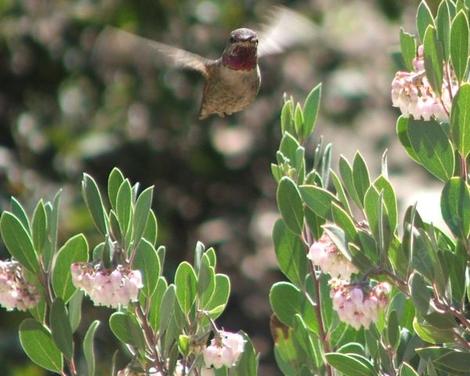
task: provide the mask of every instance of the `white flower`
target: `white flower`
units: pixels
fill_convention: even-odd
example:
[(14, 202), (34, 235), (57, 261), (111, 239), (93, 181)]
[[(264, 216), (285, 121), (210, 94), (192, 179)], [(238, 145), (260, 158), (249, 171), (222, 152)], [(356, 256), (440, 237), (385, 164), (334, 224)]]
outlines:
[(245, 341), (240, 334), (223, 331), (220, 331), (215, 338), (211, 340), (211, 345), (206, 348), (203, 352), (203, 356), (206, 367), (213, 367), (217, 369), (221, 368), (222, 366), (231, 367), (237, 362), (244, 348)]
[(9, 311), (16, 309), (21, 311), (25, 311), (36, 306), (40, 299), (40, 296), (35, 286), (27, 282), (24, 276), (22, 266), (16, 261), (0, 261), (0, 304)]
[(314, 265), (318, 265), (322, 271), (322, 272), (330, 274), (333, 278), (340, 277), (346, 279), (350, 278), (351, 274), (358, 272), (358, 269), (348, 260), (342, 254), (327, 235), (324, 233), (320, 239), (312, 244), (307, 255)]
[(72, 281), (75, 287), (83, 289), (90, 297), (95, 304), (107, 306), (116, 308), (120, 305), (126, 306), (130, 302), (137, 301), (139, 289), (143, 288), (141, 273), (137, 270), (133, 270), (119, 265), (114, 269), (104, 269), (99, 266), (93, 267), (86, 263), (75, 263), (71, 265)]

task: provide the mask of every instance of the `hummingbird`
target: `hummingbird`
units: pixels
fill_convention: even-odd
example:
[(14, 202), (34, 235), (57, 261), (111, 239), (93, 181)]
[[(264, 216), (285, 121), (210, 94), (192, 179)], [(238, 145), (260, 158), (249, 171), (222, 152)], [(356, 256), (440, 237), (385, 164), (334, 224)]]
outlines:
[(211, 115), (216, 115), (223, 117), (243, 110), (255, 100), (261, 84), (261, 77), (258, 59), (265, 56), (280, 53), (291, 46), (305, 44), (312, 41), (317, 34), (315, 25), (307, 18), (296, 12), (283, 7), (273, 7), (267, 22), (261, 28), (259, 32), (245, 27), (236, 29), (231, 32), (222, 55), (216, 59), (209, 59), (195, 53), (132, 34), (124, 30), (108, 27), (100, 33), (95, 44), (94, 53), (95, 57), (104, 62), (111, 62), (117, 59), (122, 60), (130, 60), (139, 65), (143, 58), (152, 61), (157, 55), (172, 66), (197, 71), (204, 77), (205, 81), (199, 113), (199, 119), (204, 119)]

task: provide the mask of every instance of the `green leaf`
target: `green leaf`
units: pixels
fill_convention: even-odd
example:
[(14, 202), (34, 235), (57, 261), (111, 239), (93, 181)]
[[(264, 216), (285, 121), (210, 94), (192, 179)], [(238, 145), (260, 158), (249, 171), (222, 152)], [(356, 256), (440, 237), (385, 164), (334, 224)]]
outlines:
[(419, 374), (407, 363), (402, 363), (401, 367), (400, 368), (399, 376), (419, 376)]
[(69, 321), (73, 334), (77, 330), (81, 322), (82, 304), (84, 292), (78, 289), (72, 296), (69, 301), (68, 306), (68, 313)]
[(452, 104), (451, 121), (451, 137), (455, 146), (462, 157), (467, 157), (470, 151), (470, 83), (466, 83), (461, 86), (453, 100)]
[(299, 135), (303, 134), (303, 126), (304, 122), (303, 113), (302, 109), (299, 103), (296, 104), (294, 115), (294, 123), (296, 134)]
[(460, 237), (466, 238), (470, 231), (470, 192), (467, 183), (462, 178), (454, 177), (445, 184), (441, 197), (441, 211), (444, 220), (454, 234)]
[(343, 186), (339, 178), (336, 173), (332, 170), (330, 170), (330, 175), (332, 179), (333, 184), (336, 191), (336, 195), (341, 203), (345, 211), (350, 215), (352, 215), (350, 206)]
[(10, 254), (20, 262), (24, 267), (33, 272), (37, 272), (39, 268), (36, 251), (35, 251), (32, 240), (28, 232), (19, 219), (11, 213), (7, 211), (4, 211), (1, 216), (0, 221), (0, 232), (4, 242)]
[(333, 219), (336, 224), (341, 227), (345, 234), (348, 241), (352, 241), (356, 239), (357, 233), (354, 223), (351, 217), (347, 214), (345, 210), (341, 208), (337, 203), (333, 203), (331, 207)]
[(20, 220), (24, 227), (27, 231), (29, 234), (31, 231), (31, 227), (29, 219), (27, 214), (25, 210), (21, 204), (15, 197), (11, 197), (11, 210), (14, 216)]
[(383, 199), (387, 212), (390, 222), (392, 232), (394, 232), (398, 225), (398, 216), (397, 201), (395, 192), (392, 185), (384, 176), (379, 176), (373, 183), (374, 187), (376, 188), (378, 192), (383, 192)]
[(150, 210), (146, 225), (146, 227), (143, 234), (143, 238), (147, 239), (148, 241), (154, 245), (156, 245), (158, 233), (158, 228), (157, 219), (153, 211), (151, 210)]
[(352, 353), (358, 354), (360, 355), (364, 355), (365, 351), (364, 347), (362, 344), (355, 342), (350, 342), (338, 348), (337, 352), (345, 354)]
[(362, 201), (357, 192), (354, 184), (353, 175), (353, 170), (346, 159), (341, 155), (339, 162), (339, 169), (342, 180), (347, 192), (359, 208), (362, 208)]
[(139, 269), (142, 274), (143, 287), (141, 290), (143, 294), (147, 297), (151, 296), (155, 290), (158, 279), (160, 274), (161, 268), (160, 261), (158, 257), (157, 253), (153, 245), (145, 239), (142, 239), (137, 248), (133, 264), (133, 268)]
[(204, 309), (211, 299), (215, 289), (215, 275), (214, 268), (210, 264), (211, 262), (208, 256), (204, 253), (201, 258), (201, 263), (198, 274), (198, 287), (197, 285), (198, 290), (197, 295), (202, 309)]
[(285, 102), (281, 111), (281, 128), (282, 134), (287, 133), (285, 132), (292, 133), (294, 132), (293, 115), (293, 101), (294, 100), (290, 99), (286, 101)]
[(127, 178), (121, 185), (118, 191), (116, 202), (116, 213), (123, 238), (125, 238), (130, 224), (132, 213), (132, 191), (131, 186)]
[(163, 296), (168, 287), (167, 282), (165, 278), (160, 276), (157, 282), (156, 288), (150, 300), (149, 317), (149, 322), (153, 330), (156, 332), (159, 330), (160, 310), (162, 302)]
[(331, 205), (334, 203), (339, 203), (336, 197), (331, 193), (325, 189), (316, 186), (310, 185), (303, 185), (299, 187), (302, 198), (307, 206), (317, 215), (322, 218), (327, 218), (331, 217)]
[(400, 28), (400, 44), (402, 57), (406, 68), (409, 71), (413, 71), (413, 66), (412, 62), (416, 55), (416, 43), (415, 39), (413, 35), (404, 31), (403, 28)]
[(446, 353), (435, 359), (433, 363), (435, 364), (436, 368), (441, 369), (445, 371), (453, 371), (465, 373), (469, 372), (470, 358), (470, 354), (467, 352), (453, 350), (453, 351)]
[(33, 214), (32, 223), (32, 236), (33, 244), (35, 249), (38, 254), (42, 254), (43, 249), (47, 235), (47, 216), (43, 201), (42, 202), (42, 198), (38, 203)]
[(95, 363), (94, 342), (94, 338), (96, 331), (100, 324), (100, 320), (94, 320), (90, 325), (87, 331), (83, 340), (83, 351), (87, 367), (87, 372), (88, 376), (95, 376)]
[(302, 201), (299, 190), (293, 180), (288, 177), (283, 177), (280, 181), (277, 191), (277, 201), (280, 213), (289, 229), (294, 233), (300, 236), (303, 226), (303, 217), (304, 217)]
[(454, 169), (454, 154), (452, 146), (446, 134), (443, 130), (440, 124), (434, 121), (422, 121), (409, 119), (408, 124), (408, 134), (411, 145), (418, 158), (419, 163), (435, 176), (441, 180), (446, 181), (452, 176)]
[(119, 169), (115, 167), (111, 172), (108, 178), (108, 197), (112, 207), (116, 210), (117, 195), (119, 188), (124, 180), (124, 177), (122, 173)]
[(62, 298), (65, 303), (67, 303), (76, 289), (72, 283), (71, 272), (71, 264), (75, 262), (88, 262), (88, 244), (86, 239), (83, 234), (78, 234), (68, 240), (59, 250), (55, 259), (52, 274), (52, 285), (56, 296)]
[(450, 13), (447, 1), (441, 1), (440, 5), (439, 5), (436, 19), (437, 27), (437, 36), (439, 41), (442, 45), (443, 49), (444, 59), (448, 60), (450, 52), (450, 24), (451, 22)]
[(296, 314), (300, 314), (303, 319), (310, 330), (315, 333), (318, 333), (318, 322), (314, 312), (314, 308), (310, 302), (297, 287), (287, 282), (277, 282), (272, 287), (269, 296), (270, 303), (273, 311), (282, 323), (291, 327), (294, 325), (294, 319)]
[(136, 347), (139, 349), (144, 349), (145, 345), (145, 342), (142, 331), (135, 317), (129, 313), (121, 312), (115, 312), (110, 316), (109, 321), (109, 326), (114, 335), (122, 342)]
[(37, 305), (30, 309), (29, 310), (30, 313), (34, 319), (41, 323), (45, 323), (47, 306), (44, 299), (41, 299)]
[(415, 271), (412, 276), (410, 281), (411, 293), (411, 297), (416, 308), (419, 312), (423, 315), (427, 313), (429, 309), (430, 303), (432, 297), (432, 293), (423, 277), (419, 272)]
[(276, 255), (280, 269), (285, 276), (294, 284), (299, 287), (303, 286), (308, 269), (308, 262), (304, 246), (299, 237), (295, 235), (287, 229), (285, 222), (280, 218), (276, 223), (273, 229), (273, 238)]
[(54, 342), (51, 335), (48, 330), (35, 320), (31, 319), (26, 319), (20, 324), (19, 331), (19, 336), (21, 345), (25, 352), (32, 361), (41, 367), (53, 372), (61, 373), (63, 366), (63, 358), (61, 353)]
[(454, 342), (454, 331), (451, 329), (440, 329), (429, 324), (421, 321), (421, 322), (415, 317), (413, 323), (413, 327), (416, 333), (423, 341), (428, 342), (434, 344), (449, 342)]
[(459, 11), (458, 13), (452, 22), (450, 32), (450, 57), (454, 71), (459, 82), (461, 82), (464, 78), (468, 63), (469, 45), (469, 27), (467, 17), (464, 11)]
[(434, 22), (432, 13), (425, 1), (423, 0), (418, 7), (417, 14), (417, 28), (419, 37), (421, 41), (424, 41), (425, 36), (425, 32), (428, 26), (430, 25), (434, 25)]
[(171, 319), (174, 314), (175, 307), (176, 301), (176, 292), (175, 285), (170, 284), (163, 295), (160, 306), (159, 319), (159, 329), (161, 333), (165, 332), (168, 328), (170, 324)]
[(366, 358), (361, 357), (358, 355), (354, 356), (354, 354), (330, 353), (326, 353), (325, 356), (327, 362), (336, 369), (346, 375), (351, 376), (374, 376), (377, 374), (372, 365)]
[(304, 122), (303, 134), (302, 135), (304, 139), (310, 136), (314, 131), (319, 109), (321, 97), (321, 91), (322, 87), (321, 82), (311, 90), (306, 99), (303, 106)]
[(210, 300), (206, 306), (206, 310), (211, 311), (218, 307), (224, 307), (221, 311), (217, 309), (217, 312), (211, 313), (211, 318), (215, 319), (220, 316), (224, 309), (227, 304), (229, 297), (231, 288), (230, 280), (226, 275), (222, 274), (216, 274), (215, 279), (215, 287), (214, 292)]
[(360, 200), (363, 202), (365, 194), (368, 189), (370, 185), (370, 179), (368, 169), (366, 164), (361, 154), (358, 152), (355, 156), (353, 163), (353, 180), (355, 189)]
[(45, 269), (49, 272), (53, 257), (56, 253), (58, 246), (58, 229), (59, 225), (60, 205), (62, 190), (59, 190), (56, 194), (54, 198), (52, 206), (48, 203), (46, 206), (47, 218), (47, 223), (49, 235), (45, 245), (43, 254), (44, 264), (47, 269)]
[(411, 259), (411, 266), (421, 273), (425, 277), (429, 280), (434, 280), (441, 276), (434, 275), (434, 271), (433, 266), (436, 260), (434, 252), (433, 245), (428, 234), (424, 230), (420, 229), (414, 235), (413, 249), (413, 253)]
[(443, 78), (443, 56), (442, 49), (437, 39), (437, 33), (435, 28), (431, 25), (427, 27), (424, 38), (424, 61), (426, 76), (434, 92), (439, 96), (441, 95)]
[(58, 348), (61, 350), (65, 357), (69, 360), (73, 357), (73, 345), (72, 330), (69, 321), (68, 314), (66, 310), (64, 302), (61, 298), (56, 298), (53, 302), (51, 307), (50, 314), (50, 325), (53, 339)]
[(134, 213), (134, 223), (133, 221), (134, 229), (133, 236), (134, 244), (137, 245), (142, 237), (144, 233), (148, 219), (152, 204), (153, 190), (153, 185), (143, 191), (139, 196), (136, 202)]
[(366, 193), (364, 201), (364, 209), (369, 227), (380, 248), (379, 239), (379, 226), (380, 224), (379, 211), (381, 203), (380, 195), (375, 186), (370, 186), (369, 190)]
[(396, 351), (398, 347), (400, 340), (400, 331), (398, 318), (396, 310), (392, 310), (389, 315), (387, 324), (386, 328), (388, 341), (389, 345)]
[(182, 311), (187, 315), (190, 311), (192, 306), (195, 301), (197, 294), (197, 278), (195, 272), (193, 268), (189, 263), (184, 261), (178, 267), (175, 274), (176, 295), (177, 299)]
[(396, 132), (399, 140), (405, 149), (408, 155), (414, 160), (421, 165), (419, 156), (417, 155), (412, 146), (408, 133), (408, 124), (411, 119), (402, 115), (398, 119), (396, 125)]
[(106, 235), (108, 230), (108, 224), (106, 212), (104, 207), (102, 198), (98, 187), (94, 179), (89, 175), (85, 173), (83, 176), (82, 185), (82, 193), (86, 204), (91, 214), (93, 220), (97, 228), (101, 233), (102, 235)]

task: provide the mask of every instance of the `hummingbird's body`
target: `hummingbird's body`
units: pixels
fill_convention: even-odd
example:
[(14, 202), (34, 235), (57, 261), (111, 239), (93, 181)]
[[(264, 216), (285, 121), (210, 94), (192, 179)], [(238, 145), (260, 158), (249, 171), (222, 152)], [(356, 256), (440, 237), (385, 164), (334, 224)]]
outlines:
[(206, 80), (202, 96), (199, 118), (203, 119), (213, 114), (223, 117), (243, 110), (254, 101), (258, 93), (261, 81), (260, 71), (258, 65), (258, 57), (281, 52), (286, 48), (293, 45), (311, 41), (315, 31), (311, 22), (304, 17), (285, 8), (274, 8), (273, 16), (260, 35), (261, 41), (258, 47), (258, 34), (251, 29), (243, 28), (237, 29), (231, 32), (229, 41), (221, 57), (215, 60), (208, 59), (196, 54), (158, 42), (139, 37), (121, 30), (107, 28), (98, 38), (96, 50), (103, 61), (119, 57), (130, 57), (139, 65), (145, 60), (152, 61), (155, 56), (147, 52), (156, 51), (159, 56), (166, 58), (171, 65), (195, 70), (202, 74)]
[(235, 30), (231, 33), (230, 43), (225, 50), (221, 58), (206, 65), (207, 71), (206, 81), (204, 87), (199, 118), (203, 119), (212, 114), (216, 114), (222, 117), (242, 110), (252, 103), (256, 97), (260, 86), (261, 78), (257, 58), (257, 48), (258, 42), (256, 33), (249, 29), (244, 28)]
[(198, 118), (203, 119), (212, 114), (216, 114), (222, 117), (243, 110), (253, 102), (258, 93), (261, 81), (260, 71), (258, 65), (248, 70), (235, 70), (223, 65), (220, 58), (209, 69), (210, 72), (204, 87), (201, 106)]

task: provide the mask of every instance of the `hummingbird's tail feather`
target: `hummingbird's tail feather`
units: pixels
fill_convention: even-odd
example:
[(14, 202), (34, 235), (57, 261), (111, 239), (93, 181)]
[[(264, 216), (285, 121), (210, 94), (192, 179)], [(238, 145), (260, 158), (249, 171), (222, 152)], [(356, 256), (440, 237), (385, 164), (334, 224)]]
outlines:
[(108, 26), (101, 32), (96, 40), (92, 55), (92, 61), (109, 66), (118, 63), (129, 63), (141, 66), (152, 65), (164, 62), (173, 66), (197, 71), (206, 77), (208, 76), (207, 66), (213, 62), (213, 61), (196, 54), (158, 42), (112, 27)]
[(273, 7), (267, 19), (267, 23), (263, 25), (261, 31), (258, 33), (259, 37), (258, 56), (262, 56), (280, 53), (293, 46), (311, 43), (319, 36), (319, 28), (310, 20), (306, 17), (296, 12), (284, 7)]

